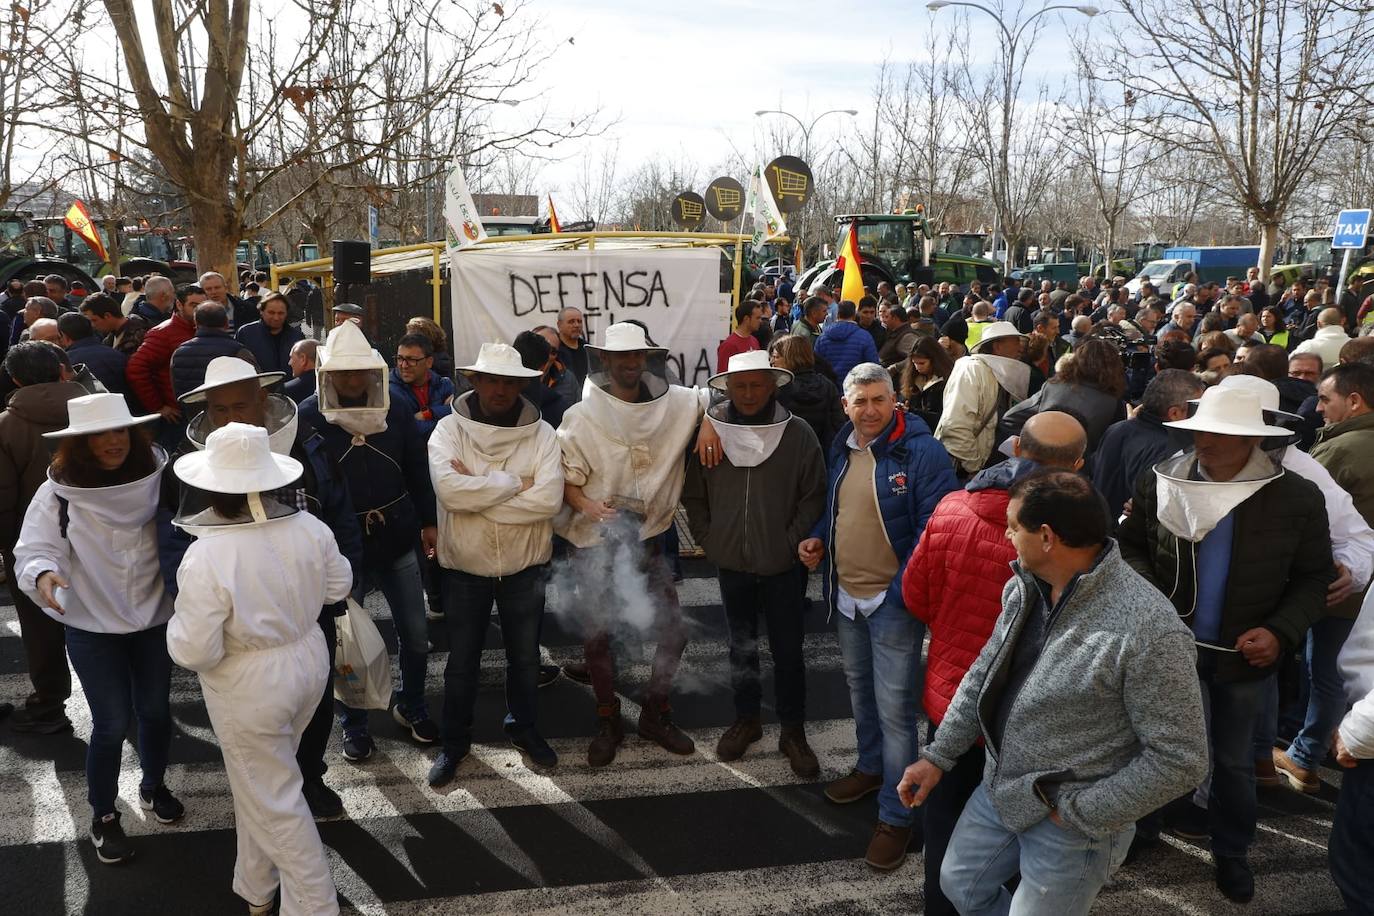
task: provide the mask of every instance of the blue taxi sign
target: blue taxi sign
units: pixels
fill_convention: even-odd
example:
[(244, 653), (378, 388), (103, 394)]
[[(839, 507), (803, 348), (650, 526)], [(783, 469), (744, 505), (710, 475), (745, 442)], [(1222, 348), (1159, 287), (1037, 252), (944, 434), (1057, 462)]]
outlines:
[(1366, 245), (1371, 215), (1371, 209), (1352, 209), (1341, 211), (1336, 222), (1332, 243), (1333, 249), (1361, 249)]

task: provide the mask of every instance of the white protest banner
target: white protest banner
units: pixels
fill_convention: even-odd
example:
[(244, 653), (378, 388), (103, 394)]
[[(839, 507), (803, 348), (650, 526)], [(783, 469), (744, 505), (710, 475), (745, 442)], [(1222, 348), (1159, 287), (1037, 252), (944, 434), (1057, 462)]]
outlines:
[(466, 247), (488, 237), (476, 209), (460, 166), (456, 161), (449, 170), (445, 183), (446, 192), (444, 210), (447, 246), (450, 252)]
[(583, 313), (587, 338), (594, 344), (606, 326), (629, 318), (644, 322), (653, 341), (669, 350), (668, 357), (683, 384), (702, 386), (714, 372), (717, 345), (730, 331), (730, 292), (721, 293), (722, 253), (717, 247), (586, 250), (520, 250), (520, 246), (479, 246), (454, 255), (450, 261), (455, 360), (459, 366), (474, 362), (482, 342), (512, 342), (517, 334), (540, 325), (555, 326), (560, 310), (574, 306)]

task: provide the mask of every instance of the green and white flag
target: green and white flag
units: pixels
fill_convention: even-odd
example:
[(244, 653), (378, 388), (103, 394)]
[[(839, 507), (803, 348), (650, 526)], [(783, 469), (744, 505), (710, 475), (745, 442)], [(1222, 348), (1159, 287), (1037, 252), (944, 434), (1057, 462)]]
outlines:
[(746, 210), (750, 213), (753, 224), (752, 247), (757, 254), (766, 243), (787, 234), (786, 224), (764, 176), (761, 165), (750, 177)]
[(487, 235), (475, 206), (459, 164), (455, 162), (449, 170), (445, 183), (446, 192), (444, 210), (447, 244), (451, 253), (485, 239)]

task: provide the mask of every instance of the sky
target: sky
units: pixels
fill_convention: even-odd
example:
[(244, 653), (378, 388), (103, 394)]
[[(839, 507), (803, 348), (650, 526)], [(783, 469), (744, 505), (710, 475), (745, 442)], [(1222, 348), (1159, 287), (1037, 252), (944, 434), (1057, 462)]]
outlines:
[[(782, 108), (806, 121), (828, 109), (858, 109), (858, 118), (832, 114), (820, 122), (812, 136), (813, 150), (826, 142), (837, 142), (852, 122), (873, 124), (873, 83), (884, 56), (903, 66), (921, 54), (928, 29), (952, 26), (956, 9), (930, 13), (920, 0), (850, 0), (843, 2), (760, 0), (578, 0), (530, 0), (525, 9), (539, 18), (550, 41), (560, 45), (556, 61), (546, 76), (542, 97), (556, 112), (600, 107), (613, 126), (603, 138), (562, 146), (562, 161), (548, 165), (540, 174), (543, 191), (566, 196), (577, 181), (580, 157), (588, 150), (595, 159), (617, 144), (620, 175), (655, 156), (696, 162), (704, 169), (727, 158), (733, 147), (747, 152), (767, 137), (767, 119), (786, 126), (794, 123), (777, 115), (754, 117), (757, 109)], [(1055, 85), (1069, 72), (1069, 30), (1089, 21), (1071, 12), (1067, 20), (1050, 13), (1027, 72), (1028, 85), (1039, 74)], [(970, 10), (974, 59), (995, 66), (1001, 35), (989, 16)], [(801, 150), (763, 150), (767, 157)], [(519, 119), (519, 107), (501, 115)], [(1028, 13), (1042, 4), (1028, 3)]]

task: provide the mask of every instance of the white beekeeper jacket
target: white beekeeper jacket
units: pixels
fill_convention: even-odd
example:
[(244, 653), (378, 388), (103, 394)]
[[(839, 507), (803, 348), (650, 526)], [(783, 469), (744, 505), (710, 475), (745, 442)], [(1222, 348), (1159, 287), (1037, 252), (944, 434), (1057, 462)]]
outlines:
[[(710, 402), (710, 390), (669, 385), (665, 394), (648, 402), (632, 403), (620, 400), (598, 386), (587, 383), (582, 401), (568, 409), (558, 431), (566, 482), (581, 487), (588, 498), (603, 501), (616, 496), (642, 500), (647, 510), (638, 536), (644, 541), (665, 531), (673, 520), (685, 477), (685, 453)], [(601, 524), (566, 505), (554, 522), (555, 531), (578, 548), (592, 547), (601, 544)]]
[[(14, 553), (19, 587), (52, 618), (82, 631), (114, 634), (137, 632), (165, 623), (172, 614), (172, 599), (165, 593), (159, 561), (156, 515), (159, 503), (161, 477), (167, 463), (166, 453), (155, 448), (156, 470), (145, 478), (116, 486), (96, 488), (73, 487), (55, 482), (51, 477), (40, 486), (27, 510)], [(37, 577), (49, 570), (57, 573), (72, 586), (55, 592), (66, 613), (61, 614), (45, 606), (37, 591)]]
[(305, 511), (259, 524), (195, 527), (196, 541), (189, 546), (177, 573), (178, 590), (176, 611), (168, 627), (168, 646), (172, 659), (183, 667), (211, 677), (225, 657), (288, 645), (320, 631), (317, 621), (322, 606), (344, 600), (349, 595), (353, 579), (352, 568), (339, 551), (331, 529)]
[(998, 414), (997, 410), (1000, 391), (1005, 389), (1011, 397), (1011, 407), (1026, 397), (1029, 384), (1029, 366), (1021, 361), (980, 352), (956, 360), (945, 389), (942, 416), (933, 433), (962, 470), (970, 474), (982, 469), (992, 452), (995, 443)]
[[(558, 436), (530, 402), (521, 397), (521, 413), (515, 427), (503, 427), (477, 421), (470, 415), (475, 392), (467, 392), (454, 401), (453, 412), (439, 421), (428, 442), (430, 473), (439, 509), (437, 555), (442, 567), (484, 577), (506, 576), (549, 561), (552, 553), (553, 519), (562, 505), (564, 480)], [(472, 474), (458, 473), (449, 463), (456, 459)], [(534, 478), (531, 488), (521, 491), (521, 477)]]
[(1343, 680), (1347, 699), (1352, 707), (1339, 726), (1339, 734), (1348, 751), (1358, 759), (1374, 759), (1374, 589), (1366, 595), (1359, 615), (1338, 656), (1338, 668)]

